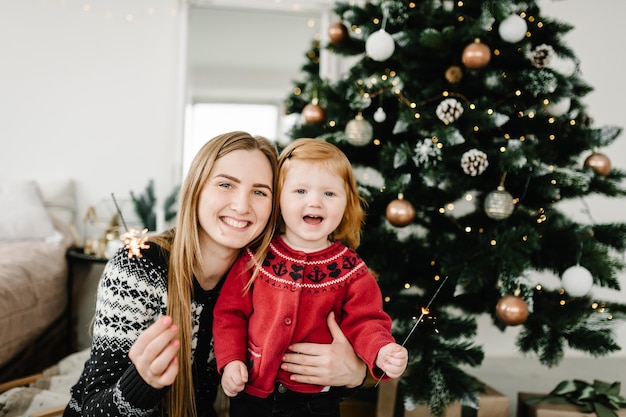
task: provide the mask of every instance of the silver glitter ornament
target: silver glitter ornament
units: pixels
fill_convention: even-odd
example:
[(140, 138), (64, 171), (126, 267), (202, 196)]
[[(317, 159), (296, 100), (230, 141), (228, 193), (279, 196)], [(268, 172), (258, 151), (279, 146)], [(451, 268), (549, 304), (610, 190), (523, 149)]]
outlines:
[(484, 203), (484, 209), (487, 216), (495, 220), (502, 220), (508, 218), (512, 213), (514, 209), (514, 201), (512, 195), (505, 190), (504, 186), (498, 186), (496, 190), (488, 194)]
[(373, 137), (373, 127), (368, 121), (364, 119), (361, 113), (358, 113), (355, 119), (349, 121), (346, 126), (345, 131), (346, 136), (349, 143), (354, 146), (364, 146), (370, 143)]

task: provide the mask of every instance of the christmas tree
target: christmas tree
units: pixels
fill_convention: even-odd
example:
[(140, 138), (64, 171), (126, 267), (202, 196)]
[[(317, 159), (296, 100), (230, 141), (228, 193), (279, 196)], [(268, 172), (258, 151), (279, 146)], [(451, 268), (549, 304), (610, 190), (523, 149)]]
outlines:
[[(435, 415), (442, 415), (447, 404), (455, 400), (475, 405), (481, 383), (461, 369), (481, 364), (485, 353), (475, 341), (477, 315), (490, 314), (496, 327), (521, 326), (516, 342), (520, 353), (534, 355), (547, 367), (556, 366), (569, 348), (600, 357), (619, 350), (613, 331), (626, 315), (626, 305), (591, 297), (592, 285), (619, 290), (618, 274), (625, 266), (621, 257), (626, 247), (626, 223), (596, 224), (591, 217), (586, 223), (574, 222), (558, 204), (595, 195), (623, 197), (626, 191), (620, 184), (626, 173), (615, 167), (601, 149), (620, 137), (621, 127), (595, 126), (581, 99), (593, 89), (580, 78), (575, 53), (561, 38), (574, 27), (542, 15), (537, 1), (493, 0), (457, 2), (450, 0), (399, 1), (387, 0), (359, 5), (342, 1), (333, 6), (338, 20), (328, 27), (328, 40), (312, 46), (301, 80), (286, 101), (287, 112), (302, 115), (289, 134), (290, 138), (314, 137), (337, 144), (353, 163), (368, 210), (359, 253), (378, 277), (387, 312), (394, 318), (394, 334), (399, 342), (405, 342), (412, 359), (399, 387), (406, 400), (428, 404)], [(342, 76), (330, 80), (319, 75), (319, 47), (351, 64)], [(559, 278), (559, 285), (544, 285), (540, 280), (546, 273)]]

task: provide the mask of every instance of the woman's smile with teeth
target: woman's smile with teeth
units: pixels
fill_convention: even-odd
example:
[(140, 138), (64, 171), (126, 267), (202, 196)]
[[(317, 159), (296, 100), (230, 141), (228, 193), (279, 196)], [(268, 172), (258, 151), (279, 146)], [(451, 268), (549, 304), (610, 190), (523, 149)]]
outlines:
[(243, 228), (247, 226), (248, 226), (249, 222), (245, 221), (238, 221), (234, 219), (226, 217), (222, 219), (227, 225), (238, 228)]

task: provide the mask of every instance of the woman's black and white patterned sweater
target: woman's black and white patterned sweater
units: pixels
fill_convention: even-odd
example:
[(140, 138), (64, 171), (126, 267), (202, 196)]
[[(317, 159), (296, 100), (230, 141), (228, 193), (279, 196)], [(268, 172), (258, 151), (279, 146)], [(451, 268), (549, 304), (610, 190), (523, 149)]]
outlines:
[[(167, 389), (155, 389), (145, 383), (128, 357), (128, 352), (138, 336), (160, 316), (166, 314), (168, 255), (154, 243), (149, 243), (150, 248), (142, 250), (141, 257), (131, 256), (126, 248), (122, 248), (107, 263), (98, 287), (91, 353), (80, 378), (71, 391), (71, 399), (63, 416), (135, 416), (139, 417), (164, 415), (163, 400)], [(195, 281), (192, 305), (192, 351), (196, 398), (199, 416), (215, 416), (213, 405), (219, 380), (212, 348), (212, 328), (213, 308), (220, 288), (204, 292)]]

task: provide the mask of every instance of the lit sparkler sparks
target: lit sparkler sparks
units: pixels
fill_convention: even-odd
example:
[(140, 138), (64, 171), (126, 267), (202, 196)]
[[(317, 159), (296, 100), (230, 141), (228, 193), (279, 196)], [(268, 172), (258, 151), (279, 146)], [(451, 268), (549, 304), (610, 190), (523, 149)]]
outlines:
[(144, 229), (140, 231), (136, 229), (131, 229), (123, 234), (123, 241), (125, 246), (128, 250), (128, 258), (132, 258), (133, 256), (137, 256), (138, 258), (142, 258), (141, 250), (150, 248), (146, 242), (148, 235), (147, 236), (148, 229)]
[(150, 248), (146, 242), (148, 238), (148, 229), (146, 228), (140, 231), (136, 229), (128, 229), (121, 211), (113, 193), (112, 192), (111, 196), (122, 223), (126, 232), (122, 236), (125, 247), (128, 249), (128, 258), (132, 258), (134, 256), (142, 258), (141, 250)]
[[(401, 346), (405, 346), (405, 345), (411, 336), (414, 332), (418, 325), (422, 320), (424, 316), (430, 314), (430, 307), (432, 303), (440, 291), (444, 284), (448, 278), (446, 275), (442, 281), (437, 289), (425, 307), (421, 307), (421, 313), (415, 322), (415, 323), (401, 345)], [(375, 388), (380, 383), (385, 374), (383, 374), (377, 381)]]

